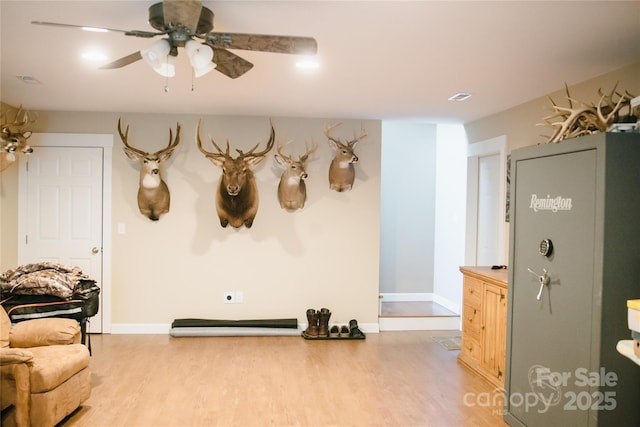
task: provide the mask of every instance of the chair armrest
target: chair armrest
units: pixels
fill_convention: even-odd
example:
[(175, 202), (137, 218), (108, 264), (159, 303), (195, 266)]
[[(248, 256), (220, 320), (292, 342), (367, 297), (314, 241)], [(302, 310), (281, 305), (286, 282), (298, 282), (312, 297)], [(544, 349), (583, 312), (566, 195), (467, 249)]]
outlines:
[(17, 348), (23, 348), (52, 345), (60, 345), (71, 344), (80, 342), (80, 327), (77, 321), (72, 319), (56, 318), (48, 318), (44, 319), (36, 319), (20, 322), (13, 326), (10, 332), (10, 347)]
[(27, 350), (15, 348), (0, 348), (0, 366), (22, 363), (26, 363), (30, 364), (33, 358), (33, 354)]

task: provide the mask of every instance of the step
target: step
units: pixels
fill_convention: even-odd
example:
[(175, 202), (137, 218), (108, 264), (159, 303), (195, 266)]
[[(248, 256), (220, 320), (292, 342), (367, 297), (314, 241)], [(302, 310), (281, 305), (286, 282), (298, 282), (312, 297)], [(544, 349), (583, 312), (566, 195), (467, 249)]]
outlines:
[(432, 301), (409, 301), (405, 302), (382, 302), (380, 307), (379, 324), (380, 331), (397, 331), (420, 330), (460, 330), (461, 326), (460, 316), (444, 307)]

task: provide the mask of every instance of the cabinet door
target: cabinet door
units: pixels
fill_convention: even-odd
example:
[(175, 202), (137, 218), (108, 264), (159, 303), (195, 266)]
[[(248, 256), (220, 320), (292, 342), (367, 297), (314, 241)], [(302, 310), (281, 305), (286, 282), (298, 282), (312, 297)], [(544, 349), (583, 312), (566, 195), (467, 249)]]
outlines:
[(506, 324), (506, 292), (498, 286), (485, 283), (483, 297), (482, 349), (482, 366), (488, 374), (502, 382), (505, 370)]
[[(549, 156), (517, 160), (515, 167), (515, 184), (512, 226), (512, 280), (509, 291), (511, 320), (507, 394), (507, 411), (526, 426), (589, 426), (588, 410), (565, 410), (571, 396), (592, 391), (578, 382), (576, 376), (576, 369), (591, 370), (594, 287), (596, 195), (596, 150), (591, 149)], [(540, 242), (550, 238), (554, 250), (548, 257), (540, 253)], [(540, 281), (529, 269), (540, 275), (547, 269), (548, 284), (544, 285), (540, 295)]]

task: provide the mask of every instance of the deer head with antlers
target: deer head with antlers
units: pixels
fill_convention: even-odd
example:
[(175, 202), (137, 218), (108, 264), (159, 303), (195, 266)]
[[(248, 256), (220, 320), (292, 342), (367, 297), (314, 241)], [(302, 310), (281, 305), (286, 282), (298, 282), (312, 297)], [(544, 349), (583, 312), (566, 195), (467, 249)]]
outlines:
[(126, 130), (122, 133), (120, 118), (118, 124), (118, 131), (124, 145), (124, 152), (130, 159), (139, 163), (140, 167), (139, 187), (137, 196), (138, 206), (141, 213), (153, 221), (157, 221), (161, 215), (169, 212), (170, 204), (170, 197), (169, 188), (162, 178), (161, 168), (161, 164), (169, 159), (180, 142), (181, 130), (180, 123), (177, 124), (176, 135), (174, 140), (171, 128), (169, 131), (169, 142), (167, 147), (154, 153), (145, 152), (132, 146), (128, 142), (128, 134), (129, 126), (127, 125)]
[(243, 225), (249, 229), (252, 225), (258, 210), (258, 189), (252, 169), (260, 163), (274, 146), (275, 138), (275, 133), (272, 123), (269, 139), (264, 150), (256, 153), (259, 143), (246, 153), (236, 148), (238, 155), (235, 159), (230, 154), (229, 140), (227, 141), (226, 152), (222, 150), (210, 136), (209, 139), (218, 152), (209, 152), (203, 148), (200, 133), (201, 122), (197, 127), (196, 135), (197, 145), (200, 151), (214, 164), (222, 169), (222, 173), (216, 193), (216, 207), (221, 226), (226, 228), (229, 224), (235, 228), (239, 228)]
[(331, 126), (326, 126), (324, 132), (328, 140), (329, 145), (336, 151), (335, 156), (330, 165), (329, 172), (329, 177), (330, 189), (340, 192), (352, 189), (355, 177), (355, 169), (353, 165), (358, 159), (354, 152), (355, 145), (369, 134), (363, 129), (361, 135), (344, 143), (329, 134), (332, 130), (342, 123)]
[(34, 123), (36, 118), (27, 111), (23, 111), (21, 105), (12, 120), (9, 119), (9, 110), (0, 115), (0, 152), (3, 154), (0, 157), (0, 172), (6, 169), (16, 161), (16, 153), (21, 152), (25, 154), (29, 154), (34, 151), (26, 142), (33, 132), (26, 130), (27, 125)]
[(311, 148), (307, 148), (305, 154), (298, 157), (298, 160), (294, 160), (292, 156), (284, 153), (282, 146), (278, 145), (275, 158), (278, 163), (284, 170), (281, 176), (278, 188), (278, 198), (281, 208), (292, 211), (303, 208), (306, 200), (306, 186), (305, 181), (308, 176), (306, 172), (306, 164), (310, 155), (317, 150), (318, 146), (315, 143)]

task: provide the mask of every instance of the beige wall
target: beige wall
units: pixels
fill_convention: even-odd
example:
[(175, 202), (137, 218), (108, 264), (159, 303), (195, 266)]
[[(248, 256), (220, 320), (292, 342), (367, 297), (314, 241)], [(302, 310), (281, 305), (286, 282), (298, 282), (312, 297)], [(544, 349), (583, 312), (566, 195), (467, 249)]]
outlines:
[[(313, 140), (320, 146), (308, 168), (308, 202), (304, 210), (292, 213), (280, 209), (276, 194), (280, 171), (275, 165), (272, 154), (255, 170), (261, 199), (259, 211), (252, 229), (221, 228), (215, 211), (214, 194), (220, 171), (197, 150), (194, 131), (199, 117), (186, 115), (123, 114), (124, 121), (130, 125), (129, 142), (142, 150), (155, 151), (168, 143), (168, 128), (180, 122), (183, 128), (182, 143), (166, 167), (165, 178), (172, 192), (171, 211), (155, 223), (139, 214), (136, 199), (138, 172), (136, 165), (124, 155), (116, 129), (117, 113), (40, 112), (33, 131), (55, 133), (114, 133), (112, 200), (112, 324), (142, 324), (169, 323), (176, 318), (193, 317), (231, 319), (297, 317), (301, 323), (306, 322), (306, 308), (328, 307), (334, 312), (332, 320), (347, 322), (354, 317), (361, 323), (377, 323), (379, 252), (381, 122), (345, 120), (333, 133), (340, 138), (352, 138), (364, 125), (369, 135), (356, 147), (359, 159), (354, 190), (340, 194), (328, 189), (327, 170), (333, 154), (323, 134), (324, 124), (338, 120), (286, 118), (273, 118), (277, 140), (283, 143), (290, 141), (298, 152)], [(203, 138), (211, 134), (219, 145), (229, 139), (233, 147), (247, 149), (268, 139), (269, 118), (205, 116)], [(0, 176), (2, 271), (17, 264), (15, 225), (17, 221), (17, 167), (12, 167)], [(223, 291), (243, 291), (244, 304), (223, 304)], [(116, 234), (118, 222), (126, 225), (126, 235)]]
[[(503, 135), (507, 136), (508, 152), (514, 149), (546, 142), (545, 138), (540, 135), (551, 135), (551, 128), (536, 126), (537, 123), (542, 123), (544, 117), (549, 116), (553, 112), (551, 104), (545, 94), (541, 94), (541, 97), (496, 114), (465, 124), (468, 139), (469, 143), (479, 142)], [(597, 103), (599, 99), (598, 88), (606, 92), (611, 92), (618, 81), (618, 91), (628, 91), (636, 96), (640, 96), (640, 62), (584, 82), (568, 82), (570, 94), (575, 99), (589, 103)], [(568, 106), (563, 82), (558, 82), (559, 89), (555, 92), (549, 94), (558, 106)], [(522, 84), (527, 84), (525, 79)]]

